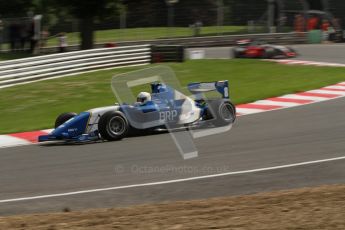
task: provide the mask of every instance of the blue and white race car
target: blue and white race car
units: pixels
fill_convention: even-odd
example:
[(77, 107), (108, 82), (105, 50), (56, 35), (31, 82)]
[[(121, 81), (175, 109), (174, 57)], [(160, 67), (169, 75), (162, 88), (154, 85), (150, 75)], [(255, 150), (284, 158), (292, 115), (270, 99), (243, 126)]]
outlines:
[[(224, 81), (193, 83), (188, 84), (188, 88), (192, 96), (186, 96), (178, 91), (162, 83), (152, 83), (151, 88), (150, 99), (143, 103), (139, 102), (132, 104), (116, 104), (112, 106), (97, 108), (92, 109), (78, 114), (74, 113), (64, 113), (57, 117), (55, 124), (55, 129), (48, 135), (39, 136), (38, 142), (54, 141), (81, 142), (103, 140), (113, 141), (119, 140), (131, 134), (140, 132), (142, 133), (165, 129), (172, 130), (179, 128), (195, 128), (218, 127), (234, 124), (236, 117), (236, 110), (229, 98), (229, 88), (228, 81)], [(203, 98), (204, 92), (215, 91), (219, 93), (221, 97), (214, 99), (209, 99)]]

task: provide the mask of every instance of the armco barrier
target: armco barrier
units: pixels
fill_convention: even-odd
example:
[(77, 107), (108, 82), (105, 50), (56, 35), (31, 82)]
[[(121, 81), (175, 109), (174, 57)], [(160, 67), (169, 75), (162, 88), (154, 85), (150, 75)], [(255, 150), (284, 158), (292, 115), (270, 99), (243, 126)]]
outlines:
[(204, 47), (227, 46), (231, 46), (235, 45), (237, 40), (246, 39), (260, 40), (265, 41), (272, 44), (303, 44), (308, 43), (307, 33), (276, 33), (270, 34), (266, 33), (264, 34), (252, 34), (238, 35), (216, 36), (194, 37), (186, 38), (164, 39), (150, 40), (142, 41), (138, 41), (120, 42), (116, 44), (119, 46), (137, 45), (143, 43), (155, 45), (181, 45), (187, 48), (194, 47)]
[(152, 45), (151, 54), (152, 56), (151, 61), (152, 63), (167, 62), (183, 62), (184, 60), (184, 47), (180, 45), (154, 45), (153, 47)]
[(0, 62), (0, 88), (3, 88), (15, 85), (19, 83), (24, 83), (43, 79), (47, 79), (59, 76), (69, 75), (98, 69), (149, 64), (151, 61), (151, 46), (146, 44), (142, 45), (109, 48), (95, 49), (48, 55)]
[[(140, 45), (144, 44), (161, 45), (181, 45), (186, 48), (195, 47), (203, 47), (226, 46), (231, 46), (235, 45), (236, 41), (242, 39), (257, 39), (265, 41), (274, 44), (303, 44), (308, 43), (307, 33), (293, 33), (275, 33), (271, 34), (267, 33), (261, 34), (253, 34), (233, 35), (215, 36), (193, 37), (182, 38), (160, 39), (151, 40), (135, 41), (128, 41), (118, 42), (115, 44), (119, 47), (126, 46)], [(42, 49), (42, 53), (53, 53), (58, 51), (58, 47), (47, 47)], [(79, 49), (79, 45), (77, 45), (67, 47), (68, 51), (74, 51)], [(106, 43), (98, 43), (100, 44), (95, 44), (95, 48), (101, 48), (106, 46)]]

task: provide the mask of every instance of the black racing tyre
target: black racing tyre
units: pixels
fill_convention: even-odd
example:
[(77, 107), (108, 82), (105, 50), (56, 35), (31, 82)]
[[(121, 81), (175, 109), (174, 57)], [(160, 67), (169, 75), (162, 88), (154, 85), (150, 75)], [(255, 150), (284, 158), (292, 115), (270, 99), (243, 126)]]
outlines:
[(275, 50), (274, 57), (274, 58), (278, 58), (276, 59), (281, 58), (283, 59), (288, 57), (287, 56), (285, 52), (281, 50)]
[(120, 140), (127, 136), (128, 131), (129, 129), (129, 125), (128, 121), (123, 113), (119, 111), (111, 111), (107, 112), (101, 116), (98, 125), (98, 129), (100, 134), (102, 138), (107, 140), (109, 141), (113, 141)]
[(66, 112), (68, 113), (64, 113), (60, 114), (56, 119), (54, 128), (55, 127), (56, 128), (64, 123), (70, 119), (76, 116), (77, 114), (78, 113), (70, 112)]
[(268, 51), (266, 50), (264, 50), (262, 54), (262, 58), (266, 59), (271, 58), (271, 57)]
[(235, 122), (236, 118), (236, 109), (234, 105), (229, 101), (217, 100), (213, 100), (215, 101), (208, 102), (208, 106), (213, 110), (208, 112), (209, 119), (212, 115), (212, 124), (218, 127), (219, 126), (223, 126), (227, 125), (232, 124)]
[(263, 52), (262, 56), (264, 59), (268, 59), (273, 58), (277, 55), (276, 50), (269, 48), (270, 49), (265, 49)]

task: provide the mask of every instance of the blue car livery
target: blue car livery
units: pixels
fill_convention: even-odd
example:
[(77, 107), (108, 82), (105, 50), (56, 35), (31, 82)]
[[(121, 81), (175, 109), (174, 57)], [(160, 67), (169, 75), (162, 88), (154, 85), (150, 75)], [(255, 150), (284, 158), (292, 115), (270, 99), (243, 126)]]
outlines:
[[(57, 117), (55, 124), (55, 128), (50, 134), (39, 136), (38, 142), (53, 141), (80, 142), (102, 140), (114, 141), (119, 140), (133, 133), (144, 132), (151, 132), (155, 130), (170, 129), (185, 127), (215, 127), (228, 125), (234, 123), (236, 118), (236, 110), (229, 97), (229, 89), (228, 80), (213, 82), (201, 82), (188, 84), (188, 88), (192, 95), (187, 96), (165, 84), (159, 83), (151, 83), (151, 100), (143, 104), (116, 104), (111, 106), (96, 108), (77, 114), (75, 113), (64, 113)], [(204, 97), (205, 93), (212, 91), (220, 93), (221, 97), (209, 99)]]

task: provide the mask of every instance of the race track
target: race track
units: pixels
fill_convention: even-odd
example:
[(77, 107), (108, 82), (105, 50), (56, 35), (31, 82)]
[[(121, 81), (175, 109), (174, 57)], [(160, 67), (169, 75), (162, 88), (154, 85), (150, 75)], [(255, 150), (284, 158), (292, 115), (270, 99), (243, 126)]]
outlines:
[[(82, 145), (64, 146), (41, 146), (37, 145), (0, 149), (0, 215), (6, 215), (35, 212), (59, 211), (67, 207), (73, 210), (91, 208), (120, 206), (177, 200), (183, 200), (259, 192), (324, 184), (345, 183), (345, 121), (344, 117), (345, 107), (345, 98), (286, 109), (244, 116), (240, 117), (231, 131), (226, 133), (195, 140), (200, 156), (189, 160), (183, 160), (169, 134), (165, 134), (128, 138), (118, 142), (112, 142)], [(196, 178), (199, 176), (216, 174), (234, 172), (227, 175), (207, 178)], [(18, 198), (48, 195), (47, 197), (37, 197), (30, 200), (18, 200)], [(169, 180), (188, 178), (188, 181), (169, 181)], [(156, 185), (150, 184), (137, 186), (138, 184), (160, 182)], [(126, 185), (135, 185), (131, 188), (120, 188)], [(81, 194), (65, 194), (79, 191)], [(317, 162), (324, 159), (331, 159), (324, 162)], [(280, 168), (269, 167), (284, 166)]]
[(312, 45), (298, 45), (292, 46), (299, 52), (300, 56), (297, 58), (300, 60), (312, 61), (323, 62), (327, 62), (345, 64), (345, 44), (341, 43), (337, 44), (330, 44), (316, 45), (318, 44)]
[[(292, 47), (296, 49), (299, 54), (300, 54), (297, 59), (300, 60), (326, 62), (345, 64), (345, 44), (340, 43), (338, 44), (319, 44), (309, 45), (311, 44), (305, 45), (292, 45)], [(207, 48), (192, 48), (186, 50), (186, 55), (188, 58), (191, 51), (198, 51), (203, 50), (204, 54), (205, 54), (205, 58), (210, 59), (226, 59), (233, 58), (232, 53), (232, 47), (211, 47)]]

